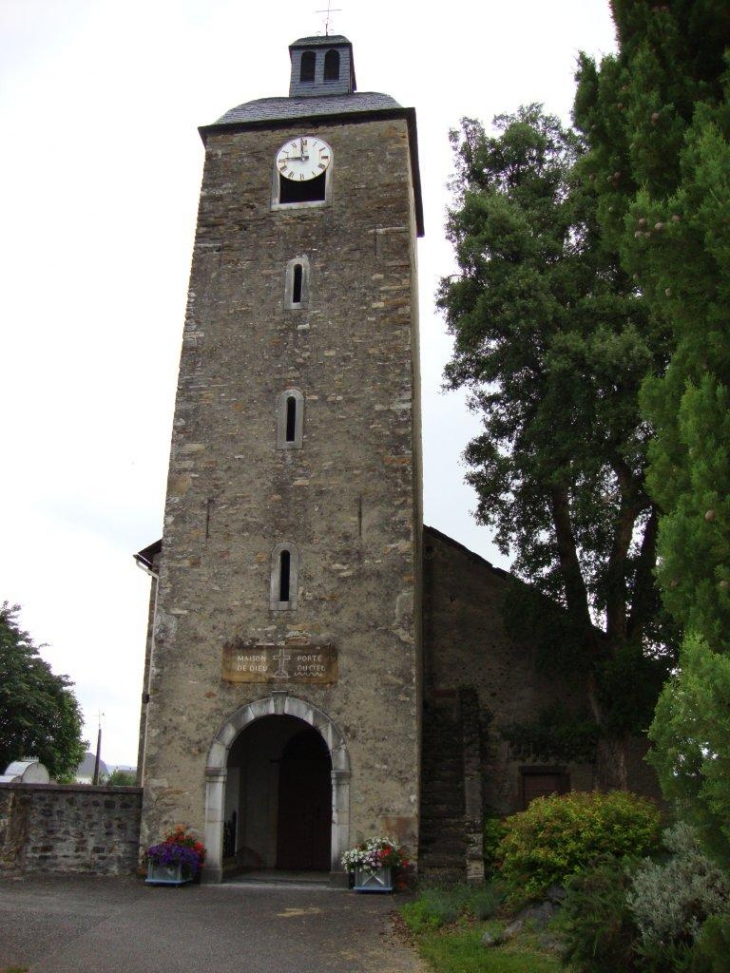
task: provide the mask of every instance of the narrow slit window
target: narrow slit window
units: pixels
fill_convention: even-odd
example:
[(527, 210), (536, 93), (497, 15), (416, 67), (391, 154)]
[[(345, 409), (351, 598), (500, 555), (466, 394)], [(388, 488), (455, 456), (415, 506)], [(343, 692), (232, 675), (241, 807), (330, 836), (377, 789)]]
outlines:
[(294, 396), (289, 396), (286, 401), (286, 443), (292, 443), (295, 441), (296, 433), (297, 407), (297, 402)]
[(301, 304), (302, 298), (303, 269), (301, 264), (295, 264), (293, 276), (292, 303), (297, 304)]
[(291, 611), (297, 609), (299, 562), (299, 556), (296, 546), (289, 542), (285, 542), (276, 546), (272, 552), (271, 561), (270, 596), (270, 608), (275, 611)]
[(279, 601), (288, 603), (290, 600), (290, 585), (291, 563), (291, 552), (285, 549), (280, 552), (279, 565)]
[(302, 55), (300, 69), (300, 82), (313, 82), (315, 79), (316, 54), (312, 51), (305, 51)]
[(328, 50), (325, 56), (324, 69), (324, 81), (335, 81), (339, 80), (340, 70), (340, 53), (336, 50)]
[(308, 259), (306, 255), (299, 255), (288, 261), (286, 268), (285, 281), (284, 308), (291, 310), (299, 310), (307, 308), (309, 303), (310, 268)]
[(303, 442), (304, 409), (304, 398), (302, 392), (297, 389), (287, 389), (277, 397), (276, 406), (276, 443), (278, 449), (297, 449), (302, 448)]

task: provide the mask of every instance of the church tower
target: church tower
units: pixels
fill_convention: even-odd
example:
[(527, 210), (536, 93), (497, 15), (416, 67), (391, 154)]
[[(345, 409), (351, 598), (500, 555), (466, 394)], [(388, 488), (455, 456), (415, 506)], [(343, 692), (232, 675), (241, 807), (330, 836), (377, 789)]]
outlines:
[(416, 259), (416, 236), (423, 234), (414, 112), (383, 94), (357, 92), (352, 47), (344, 36), (307, 37), (292, 43), (290, 94), (241, 104), (201, 131), (206, 153), (179, 375), (162, 543), (137, 555), (155, 574), (154, 610), (147, 652), (140, 763), (144, 786), (143, 844), (156, 840), (173, 823), (185, 822), (205, 836), (208, 880), (240, 868), (340, 871), (342, 851), (371, 835), (395, 835), (415, 858), (419, 835), (421, 546), (422, 529)]

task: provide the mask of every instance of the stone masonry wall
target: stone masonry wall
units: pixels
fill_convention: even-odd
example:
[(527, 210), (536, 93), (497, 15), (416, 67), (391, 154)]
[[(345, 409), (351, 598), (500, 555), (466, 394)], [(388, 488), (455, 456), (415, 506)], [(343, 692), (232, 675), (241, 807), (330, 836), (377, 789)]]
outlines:
[[(350, 843), (390, 827), (413, 849), (417, 842), (419, 777), (421, 516), (417, 325), (415, 306), (415, 230), (408, 128), (404, 118), (358, 118), (331, 123), (293, 122), (282, 128), (209, 133), (175, 414), (146, 729), (144, 836), (152, 838), (179, 819), (203, 831), (206, 759), (218, 731), (245, 704), (285, 691), (326, 714), (346, 742), (351, 766)], [(332, 205), (271, 210), (272, 173), (277, 151), (286, 140), (301, 132), (318, 136), (332, 146)], [(221, 673), (225, 647), (268, 646), (281, 651), (332, 645), (337, 653), (337, 676), (327, 685), (292, 680), (230, 681)], [(296, 545), (299, 561), (296, 610), (271, 610), (270, 597), (272, 551), (285, 542)], [(304, 428), (301, 448), (277, 449), (276, 400), (288, 388), (303, 394)], [(310, 271), (306, 306), (289, 308), (285, 300), (286, 268), (294, 258), (306, 258)]]
[[(520, 770), (524, 763), (513, 759), (508, 743), (500, 736), (500, 726), (533, 720), (545, 706), (558, 699), (570, 708), (586, 706), (585, 687), (579, 672), (570, 680), (536, 665), (536, 647), (515, 641), (506, 632), (501, 607), (509, 585), (517, 583), (510, 575), (429, 526), (424, 529), (424, 686), (428, 703), (447, 714), (454, 708), (459, 693), (467, 686), (476, 690), (481, 711), (484, 799), (485, 806), (502, 814), (521, 809)], [(655, 773), (643, 760), (647, 742), (638, 739), (631, 741), (628, 757), (629, 789), (655, 799), (661, 798)], [(571, 763), (563, 769), (569, 774), (571, 790), (592, 790), (594, 783), (592, 765)]]
[(81, 785), (1, 784), (0, 789), (0, 875), (29, 874), (78, 874), (112, 876), (133, 873), (137, 870), (142, 790), (137, 788), (95, 787)]

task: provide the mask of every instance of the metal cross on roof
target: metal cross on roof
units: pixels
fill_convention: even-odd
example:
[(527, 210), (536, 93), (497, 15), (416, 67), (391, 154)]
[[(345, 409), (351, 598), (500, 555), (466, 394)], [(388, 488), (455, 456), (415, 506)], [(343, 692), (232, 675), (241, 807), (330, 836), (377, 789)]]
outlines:
[(323, 9), (315, 11), (318, 13), (326, 13), (325, 24), (325, 36), (329, 36), (329, 31), (331, 16), (332, 13), (338, 12), (342, 12), (341, 8), (331, 8), (331, 0), (328, 0), (328, 6), (326, 10)]

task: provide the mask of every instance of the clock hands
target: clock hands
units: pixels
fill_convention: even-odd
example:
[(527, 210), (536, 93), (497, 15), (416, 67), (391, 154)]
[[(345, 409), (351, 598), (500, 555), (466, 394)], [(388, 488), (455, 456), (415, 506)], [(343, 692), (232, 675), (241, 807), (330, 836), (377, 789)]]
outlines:
[(286, 158), (287, 160), (298, 161), (308, 161), (309, 157), (307, 139), (300, 138), (299, 155), (289, 154), (287, 151)]

